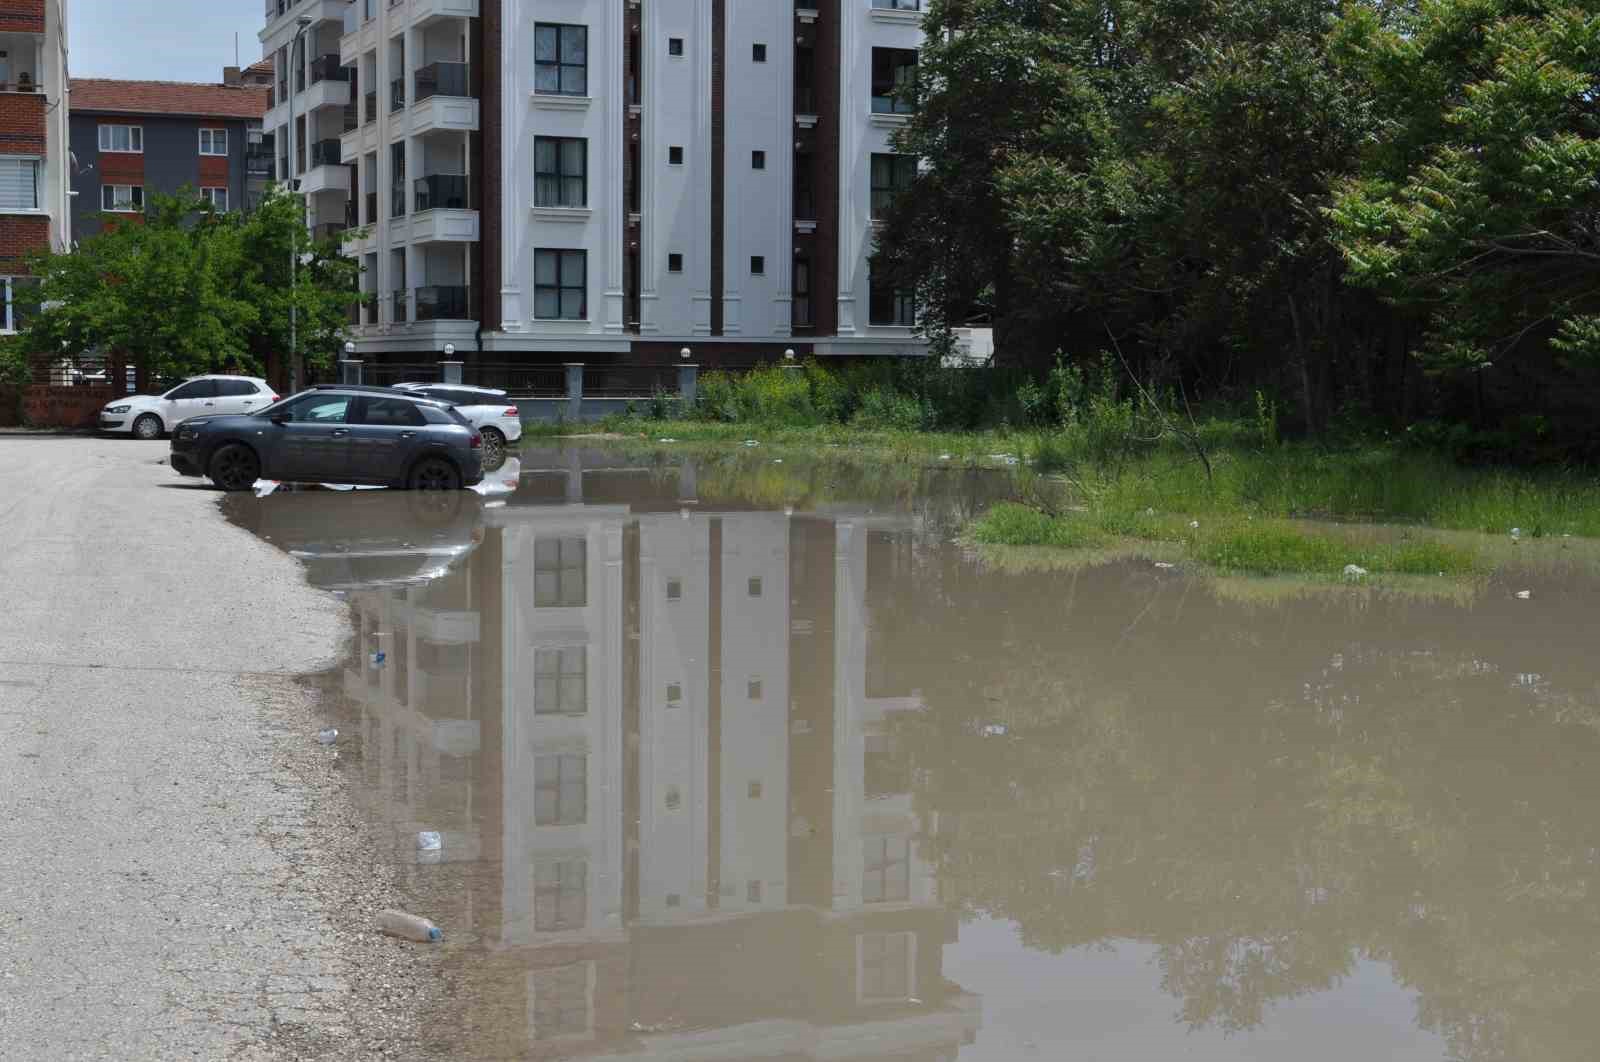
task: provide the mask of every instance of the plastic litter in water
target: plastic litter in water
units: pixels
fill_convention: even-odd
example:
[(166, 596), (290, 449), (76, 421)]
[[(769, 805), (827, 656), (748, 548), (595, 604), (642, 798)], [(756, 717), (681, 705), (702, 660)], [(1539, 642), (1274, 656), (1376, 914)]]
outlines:
[(1343, 577), (1348, 580), (1358, 580), (1370, 574), (1365, 568), (1354, 564), (1347, 564), (1343, 570)]
[(1513, 527), (1510, 531), (1510, 537), (1514, 540), (1520, 539), (1523, 530), (1519, 527)]
[(1197, 529), (1201, 526), (1197, 520), (1191, 520), (1188, 526), (1192, 529)]
[(658, 443), (665, 444), (671, 444), (677, 442), (676, 438), (666, 437), (658, 438)]
[(774, 459), (773, 464), (783, 464), (783, 459), (779, 459)]
[(743, 445), (747, 447), (754, 447), (759, 445), (758, 440), (750, 439), (745, 441)]
[(442, 931), (431, 921), (405, 912), (394, 910), (385, 910), (378, 915), (379, 927), (385, 934), (420, 943), (430, 943), (442, 940)]
[(317, 736), (318, 743), (325, 746), (334, 744), (338, 737), (338, 730), (335, 728), (327, 728), (320, 731)]
[(1531, 599), (1531, 590), (1523, 590), (1516, 593), (1515, 597), (1520, 600), (1527, 600)]
[(1176, 567), (1173, 563), (1167, 562), (1155, 562), (1155, 567), (1159, 570), (1171, 570)]
[(983, 727), (981, 732), (985, 737), (1004, 736), (1008, 733), (1008, 727), (1003, 724), (988, 724)]
[(442, 841), (440, 833), (436, 831), (422, 831), (417, 834), (416, 843), (418, 851), (429, 852), (442, 850)]
[(386, 653), (380, 650), (372, 653), (370, 656), (370, 662), (373, 667), (382, 667), (386, 662)]
[(942, 454), (939, 458), (940, 461), (948, 461), (952, 459), (952, 455), (948, 454)]

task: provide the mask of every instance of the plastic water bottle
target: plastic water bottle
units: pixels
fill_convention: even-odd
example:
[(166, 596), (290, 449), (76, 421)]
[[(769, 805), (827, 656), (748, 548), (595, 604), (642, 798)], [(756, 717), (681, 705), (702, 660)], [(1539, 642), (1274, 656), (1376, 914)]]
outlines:
[(438, 942), (442, 940), (442, 932), (437, 926), (427, 919), (397, 910), (385, 910), (379, 914), (378, 919), (381, 930), (388, 935), (421, 943)]
[(338, 730), (335, 728), (327, 728), (320, 731), (317, 736), (318, 743), (325, 746), (334, 744), (338, 736)]

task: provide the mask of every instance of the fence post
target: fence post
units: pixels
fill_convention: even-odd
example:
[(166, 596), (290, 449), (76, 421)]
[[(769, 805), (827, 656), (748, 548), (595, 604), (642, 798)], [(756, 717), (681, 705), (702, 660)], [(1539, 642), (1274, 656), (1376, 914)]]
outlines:
[(697, 392), (698, 366), (693, 364), (683, 365), (678, 366), (678, 388), (681, 408), (689, 409), (695, 404)]
[(584, 363), (566, 363), (566, 391), (567, 403), (566, 420), (577, 422), (582, 419), (582, 412), (584, 388)]
[(364, 363), (361, 359), (340, 359), (340, 382), (345, 385), (362, 385)]
[(462, 385), (463, 381), (463, 362), (459, 360), (441, 360), (439, 364), (441, 372), (441, 379), (444, 384)]

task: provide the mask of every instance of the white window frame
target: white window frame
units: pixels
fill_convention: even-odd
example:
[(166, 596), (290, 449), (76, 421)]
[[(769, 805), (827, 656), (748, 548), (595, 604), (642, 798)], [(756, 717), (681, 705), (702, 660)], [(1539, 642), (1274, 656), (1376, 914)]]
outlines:
[[(144, 208), (143, 185), (109, 183), (111, 184), (102, 184), (101, 208), (103, 212), (133, 214), (142, 212)], [(119, 199), (116, 194), (116, 189), (125, 189), (129, 192), (126, 200)], [(139, 191), (138, 202), (133, 202), (133, 189)], [(106, 205), (108, 201), (107, 192), (111, 193), (109, 199), (110, 205)], [(117, 204), (126, 202), (126, 207)]]
[(200, 196), (211, 204), (217, 212), (228, 212), (229, 189), (225, 187), (202, 187), (199, 191)]
[(5, 156), (8, 161), (31, 164), (33, 175), (33, 203), (32, 207), (20, 206), (6, 206), (0, 205), (0, 213), (10, 214), (17, 213), (37, 213), (41, 211), (39, 190), (40, 170), (44, 159), (37, 156)]
[[(198, 130), (199, 142), (199, 155), (209, 157), (228, 157), (228, 129), (224, 128), (206, 127)], [(217, 150), (219, 137), (221, 150)]]
[[(100, 152), (143, 154), (143, 129), (141, 125), (100, 124), (98, 128), (99, 148)], [(127, 130), (128, 147), (115, 147), (117, 130)], [(133, 145), (137, 140), (137, 146)]]
[(15, 303), (15, 294), (14, 281), (28, 278), (7, 275), (0, 277), (0, 284), (3, 284), (4, 308), (3, 320), (0, 320), (0, 334), (16, 334)]

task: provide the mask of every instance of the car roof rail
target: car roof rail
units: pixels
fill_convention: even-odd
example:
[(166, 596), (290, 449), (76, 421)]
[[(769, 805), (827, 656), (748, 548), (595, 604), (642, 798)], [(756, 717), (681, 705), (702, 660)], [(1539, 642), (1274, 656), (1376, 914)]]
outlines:
[(415, 397), (402, 390), (380, 385), (321, 383), (312, 385), (309, 389), (315, 391), (347, 391), (367, 393), (376, 393), (399, 396)]

